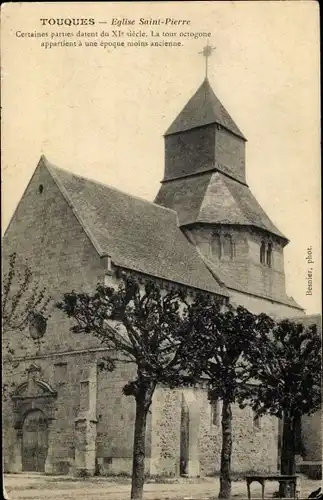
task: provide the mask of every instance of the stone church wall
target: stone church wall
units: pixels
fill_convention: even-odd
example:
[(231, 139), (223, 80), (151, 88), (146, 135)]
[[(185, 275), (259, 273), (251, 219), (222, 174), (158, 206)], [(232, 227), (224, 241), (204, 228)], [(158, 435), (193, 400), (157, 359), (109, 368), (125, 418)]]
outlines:
[[(277, 242), (273, 241), (272, 267), (260, 263), (260, 254), (261, 236), (256, 232), (235, 226), (224, 226), (219, 229), (214, 226), (209, 228), (203, 227), (197, 227), (188, 231), (190, 239), (200, 250), (205, 257), (215, 264), (215, 271), (219, 270), (219, 277), (223, 271), (232, 301), (235, 305), (242, 305), (251, 311), (257, 313), (264, 312), (277, 317), (290, 317), (304, 314), (302, 310), (277, 302), (286, 300), (283, 248)], [(232, 257), (228, 256), (220, 257), (219, 244), (216, 239), (218, 234), (231, 237), (234, 250)], [(234, 286), (238, 286), (250, 292), (249, 294), (237, 291)], [(260, 297), (275, 297), (275, 301)]]
[(235, 290), (229, 290), (230, 294), (230, 301), (232, 304), (244, 306), (246, 308), (250, 311), (256, 314), (265, 313), (273, 317), (278, 318), (290, 318), (303, 315), (304, 311), (287, 305), (258, 297), (247, 294), (242, 293)]
[[(99, 346), (98, 341), (91, 336), (78, 336), (69, 332), (69, 319), (55, 308), (54, 304), (64, 293), (74, 290), (93, 291), (101, 275), (103, 279), (104, 270), (98, 254), (64, 198), (46, 168), (42, 167), (36, 169), (34, 176), (29, 184), (5, 235), (3, 241), (3, 249), (4, 269), (6, 259), (13, 252), (17, 252), (19, 260), (28, 257), (28, 263), (33, 272), (33, 278), (38, 281), (41, 287), (45, 285), (52, 298), (52, 313), (44, 339), (46, 343), (46, 353)], [(17, 356), (26, 354), (21, 348), (21, 339), (18, 335), (15, 347)], [(29, 353), (33, 346), (27, 339), (24, 343)], [(39, 185), (43, 185), (43, 192), (39, 192)]]
[[(75, 421), (80, 411), (80, 381), (87, 378), (89, 373), (89, 367), (93, 362), (93, 355), (84, 352), (79, 354), (72, 353), (61, 356), (52, 355), (48, 356), (40, 354), (36, 357), (15, 363), (16, 368), (8, 370), (8, 364), (4, 364), (4, 378), (11, 381), (11, 393), (27, 378), (27, 370), (32, 362), (40, 368), (40, 379), (51, 386), (57, 393), (54, 411), (51, 424), (49, 437), (52, 448), (49, 452), (51, 456), (51, 462), (47, 472), (68, 473), (73, 469), (75, 454)], [(5, 443), (5, 454), (8, 470), (17, 471), (17, 464), (15, 464), (14, 449), (17, 431), (14, 427), (14, 404), (10, 396), (5, 398), (3, 405), (4, 425), (7, 430), (8, 438)], [(32, 405), (38, 409), (38, 402), (36, 397)]]
[[(71, 353), (64, 355), (37, 356), (15, 364), (15, 370), (10, 369), (7, 363), (4, 367), (4, 379), (11, 380), (11, 392), (26, 380), (28, 367), (33, 363), (40, 367), (40, 379), (49, 384), (57, 393), (53, 417), (50, 428), (49, 443), (50, 464), (47, 464), (46, 471), (58, 474), (77, 473), (79, 469), (85, 468), (78, 448), (77, 423), (80, 419), (92, 424), (93, 434), (84, 434), (84, 438), (88, 445), (94, 452), (90, 469), (103, 475), (117, 473), (131, 473), (135, 407), (134, 398), (123, 395), (122, 389), (126, 382), (133, 377), (135, 371), (126, 365), (116, 369), (113, 373), (102, 372), (96, 367), (104, 352), (93, 350), (93, 352)], [(17, 430), (15, 426), (13, 401), (10, 396), (3, 400), (3, 426), (5, 434), (5, 469), (14, 472), (22, 471), (21, 457), (17, 457)], [(147, 468), (149, 467), (151, 414), (148, 418), (146, 451), (147, 455)], [(94, 368), (96, 375), (93, 387), (94, 399), (87, 389), (87, 382), (91, 383), (91, 372)], [(38, 402), (35, 398), (33, 408), (38, 409)]]
[[(219, 228), (216, 226), (204, 227), (206, 226), (201, 226), (189, 230), (190, 235), (195, 243), (206, 257), (215, 264), (216, 269), (222, 270), (235, 280), (238, 280), (242, 287), (248, 286), (249, 266), (248, 258), (249, 254), (249, 248), (247, 234), (243, 231), (237, 230), (231, 226), (227, 226)], [(231, 257), (227, 256), (220, 258), (220, 248), (218, 239), (218, 235), (230, 236), (234, 245), (234, 256)]]
[(180, 474), (180, 436), (181, 414), (181, 391), (176, 389), (172, 391), (161, 388), (157, 388), (154, 395), (151, 410), (152, 415), (151, 432), (151, 451), (150, 474), (162, 474), (175, 476)]
[[(233, 432), (232, 473), (240, 473), (249, 471), (258, 472), (275, 472), (277, 469), (277, 459), (278, 453), (277, 440), (278, 424), (277, 419), (267, 416), (260, 419), (259, 428), (255, 426), (254, 422), (253, 413), (249, 406), (242, 410), (234, 404), (232, 409), (233, 419), (232, 424)], [(220, 462), (222, 438), (221, 432), (221, 401), (217, 405), (218, 416), (214, 419), (213, 410), (207, 398), (207, 390), (200, 390), (197, 396), (200, 401), (201, 412), (200, 451), (200, 466), (202, 475), (212, 475), (218, 473), (220, 469)]]
[[(98, 421), (97, 426), (96, 452), (99, 471), (101, 475), (118, 474), (120, 473), (131, 474), (135, 416), (135, 401), (133, 397), (124, 395), (122, 390), (127, 381), (135, 378), (135, 368), (125, 364), (111, 373), (98, 372), (98, 384), (97, 417)], [(148, 471), (149, 467), (151, 424), (151, 413), (147, 418), (146, 445), (146, 466)]]
[(310, 479), (322, 479), (322, 431), (323, 427), (322, 418), (322, 411), (318, 411), (310, 416), (303, 416), (301, 424), (302, 434), (302, 443), (304, 452), (303, 455), (298, 457), (297, 464), (297, 472), (307, 475)]
[[(236, 281), (240, 287), (247, 289), (252, 287), (253, 294), (274, 296), (282, 299), (286, 298), (285, 293), (285, 277), (283, 267), (283, 251), (280, 245), (273, 243), (273, 265), (270, 267), (260, 263), (260, 251), (261, 237), (251, 231), (235, 226), (222, 226), (220, 229), (215, 226), (211, 228), (200, 227), (190, 230), (190, 235), (205, 256), (215, 264), (216, 269), (223, 270), (228, 277), (228, 286), (230, 286), (230, 280)], [(234, 246), (234, 252), (232, 248), (232, 256), (220, 256), (220, 249), (215, 235), (229, 235)]]
[(304, 459), (307, 461), (322, 461), (322, 427), (323, 429), (322, 420), (322, 411), (318, 411), (312, 415), (302, 417), (302, 441), (305, 445), (305, 455)]
[[(63, 379), (55, 380), (55, 370), (57, 358), (50, 358), (42, 359), (39, 357), (35, 360), (28, 360), (15, 363), (15, 370), (8, 370), (8, 365), (4, 363), (4, 379), (10, 380), (10, 393), (27, 379), (27, 370), (32, 362), (36, 364), (40, 367), (40, 379), (49, 384), (57, 390), (57, 397), (55, 401), (55, 409), (50, 434), (54, 449), (50, 451), (53, 455), (53, 460), (52, 465), (56, 473), (68, 473), (74, 461), (74, 421), (77, 413), (79, 397), (78, 390), (79, 385), (75, 380), (80, 378), (79, 368), (84, 365), (84, 358), (80, 364), (80, 358), (76, 356), (64, 356), (59, 358), (59, 362), (66, 363), (67, 369)], [(5, 468), (10, 471), (15, 472), (21, 471), (21, 457), (16, 454), (17, 434), (18, 430), (15, 428), (14, 409), (14, 403), (10, 396), (6, 396), (3, 402), (3, 424), (7, 431), (7, 438), (5, 441)], [(38, 407), (36, 400), (32, 405), (37, 409)], [(24, 418), (24, 415), (18, 416)]]
[[(25, 371), (32, 362), (40, 366), (43, 379), (57, 389), (57, 415), (52, 424), (51, 435), (55, 437), (55, 460), (65, 472), (74, 459), (73, 450), (75, 412), (77, 414), (79, 382), (83, 375), (80, 370), (87, 367), (87, 358), (82, 353), (78, 356), (76, 352), (98, 347), (99, 342), (91, 336), (77, 335), (69, 332), (70, 322), (54, 305), (64, 292), (74, 290), (91, 291), (104, 274), (104, 268), (95, 249), (47, 170), (42, 166), (37, 168), (33, 177), (26, 190), (3, 239), (3, 264), (4, 270), (9, 256), (12, 252), (17, 252), (19, 269), (23, 269), (22, 260), (27, 257), (34, 278), (41, 287), (46, 287), (52, 299), (49, 319), (44, 337), (39, 345), (34, 344), (27, 332), (10, 332), (10, 345), (14, 350), (16, 360), (10, 369), (4, 368), (7, 380), (16, 387), (26, 379)], [(12, 403), (10, 399), (4, 402), (4, 421), (9, 440), (5, 442), (5, 461), (15, 468), (13, 457), (13, 438), (16, 432), (13, 428)], [(60, 373), (66, 373), (65, 380), (59, 381)], [(4, 331), (4, 346), (6, 336)]]
[(272, 264), (269, 268), (267, 265), (260, 262), (260, 251), (261, 241), (266, 239), (259, 234), (251, 231), (248, 234), (249, 256), (248, 255), (249, 264), (248, 281), (250, 284), (251, 282), (256, 294), (274, 296), (277, 300), (286, 298), (285, 283), (284, 264), (283, 247), (275, 241), (271, 240), (273, 252), (272, 253)]
[[(211, 406), (207, 398), (207, 390), (199, 388), (170, 390), (159, 388), (155, 395), (153, 404), (151, 448), (152, 456), (150, 467), (151, 474), (178, 475), (180, 471), (181, 449), (181, 406), (183, 402), (183, 394), (188, 393), (192, 395), (188, 398), (189, 412), (189, 433), (188, 440), (189, 444), (188, 459), (191, 463), (193, 475), (214, 475), (219, 472), (222, 440), (221, 429), (221, 403), (219, 403), (217, 419), (214, 420)], [(255, 424), (252, 410), (248, 407), (242, 410), (234, 404), (233, 411), (233, 442), (232, 469), (234, 473), (240, 473), (248, 471), (261, 472), (273, 472), (277, 471), (278, 446), (278, 419), (269, 416), (263, 417)]]

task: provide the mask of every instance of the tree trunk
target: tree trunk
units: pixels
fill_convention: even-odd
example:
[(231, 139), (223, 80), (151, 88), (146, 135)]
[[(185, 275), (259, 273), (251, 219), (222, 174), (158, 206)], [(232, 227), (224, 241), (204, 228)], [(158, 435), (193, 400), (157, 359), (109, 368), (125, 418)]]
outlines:
[(221, 457), (220, 480), (220, 490), (218, 498), (222, 498), (227, 499), (231, 497), (231, 465), (232, 443), (232, 413), (231, 406), (230, 402), (224, 399), (222, 409), (222, 444)]
[[(283, 430), (282, 439), (281, 458), (280, 471), (282, 475), (294, 475), (296, 471), (295, 454), (295, 443), (296, 421), (294, 418), (287, 415), (285, 415), (283, 419)], [(282, 484), (279, 491), (280, 497), (284, 497), (288, 496), (288, 492), (286, 486)]]
[(151, 383), (149, 386), (146, 385), (138, 391), (140, 392), (136, 397), (136, 407), (135, 428), (134, 435), (133, 456), (132, 477), (131, 500), (143, 500), (143, 491), (145, 475), (145, 444), (146, 430), (147, 416), (151, 403), (155, 385)]

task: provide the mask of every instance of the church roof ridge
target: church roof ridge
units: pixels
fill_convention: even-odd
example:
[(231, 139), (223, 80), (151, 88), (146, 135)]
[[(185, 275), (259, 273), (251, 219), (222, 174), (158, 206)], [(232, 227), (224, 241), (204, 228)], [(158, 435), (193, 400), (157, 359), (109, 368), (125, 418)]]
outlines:
[(222, 104), (215, 94), (211, 86), (207, 77), (205, 78), (200, 86), (186, 104), (170, 126), (164, 135), (166, 136), (186, 131), (215, 123), (220, 125), (245, 141), (247, 140), (226, 109)]

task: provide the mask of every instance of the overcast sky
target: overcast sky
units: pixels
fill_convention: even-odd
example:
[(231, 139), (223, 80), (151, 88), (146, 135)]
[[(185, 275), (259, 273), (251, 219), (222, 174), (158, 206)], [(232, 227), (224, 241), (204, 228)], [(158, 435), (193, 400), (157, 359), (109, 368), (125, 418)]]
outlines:
[[(100, 181), (153, 201), (163, 175), (164, 149), (162, 135), (204, 79), (204, 59), (199, 53), (205, 44), (205, 38), (184, 37), (183, 47), (121, 47), (116, 49), (99, 47), (67, 47), (41, 48), (39, 38), (17, 37), (16, 32), (48, 31), (48, 27), (41, 26), (40, 18), (95, 18), (95, 26), (81, 28), (85, 31), (111, 31), (111, 18), (116, 17), (137, 20), (132, 29), (150, 32), (150, 27), (140, 27), (137, 22), (141, 16), (146, 19), (170, 18), (190, 21), (190, 27), (153, 27), (154, 31), (169, 31), (213, 34), (209, 42), (217, 47), (209, 62), (209, 80), (216, 94), (247, 138), (247, 180), (253, 193), (276, 225), (291, 241), (285, 250), (287, 290), (309, 313), (320, 312), (320, 198), (319, 61), (319, 16), (317, 3), (305, 1), (273, 2), (199, 2), (105, 3), (5, 4), (2, 10), (2, 24), (3, 188), (2, 218), (5, 229), (42, 153), (57, 166)], [(308, 267), (314, 267), (313, 296), (306, 296)], [(308, 266), (305, 257), (311, 245), (315, 264)], [(52, 27), (50, 31), (77, 31), (78, 28)]]

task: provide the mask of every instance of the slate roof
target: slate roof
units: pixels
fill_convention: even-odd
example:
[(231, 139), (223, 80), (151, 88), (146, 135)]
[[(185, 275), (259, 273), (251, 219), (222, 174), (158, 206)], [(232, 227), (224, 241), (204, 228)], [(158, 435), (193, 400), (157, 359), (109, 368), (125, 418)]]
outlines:
[(162, 184), (158, 193), (155, 199), (155, 203), (172, 209), (176, 211), (178, 216), (180, 226), (187, 225), (198, 221), (199, 213), (208, 186), (213, 173), (208, 172), (194, 177), (186, 177), (174, 180)]
[(205, 223), (235, 225), (252, 226), (266, 231), (279, 237), (287, 244), (288, 240), (273, 223), (256, 200), (247, 185), (242, 184), (219, 172), (209, 173), (198, 176), (174, 180), (170, 182), (163, 183), (155, 200), (155, 202), (177, 211), (180, 226), (196, 223)]
[(191, 245), (178, 226), (177, 213), (172, 210), (130, 195), (108, 186), (79, 176), (51, 165), (43, 156), (41, 162), (49, 171), (97, 249), (100, 255), (109, 255), (115, 265), (190, 287), (204, 290), (227, 297), (229, 293), (214, 278), (200, 257), (195, 247)]
[(166, 132), (165, 136), (189, 130), (195, 128), (215, 123), (221, 125), (228, 130), (245, 140), (245, 137), (214, 93), (207, 78), (206, 78), (198, 89), (182, 110)]

